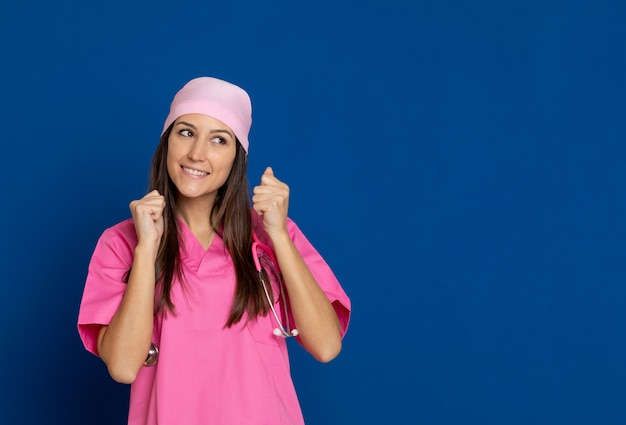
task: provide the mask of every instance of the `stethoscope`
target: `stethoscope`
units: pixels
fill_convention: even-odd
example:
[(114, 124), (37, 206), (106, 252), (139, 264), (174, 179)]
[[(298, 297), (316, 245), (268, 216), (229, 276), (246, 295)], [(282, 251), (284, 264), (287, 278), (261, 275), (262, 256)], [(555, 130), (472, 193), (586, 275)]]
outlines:
[[(288, 301), (285, 295), (285, 290), (277, 260), (271, 248), (260, 242), (254, 230), (252, 233), (253, 240), (252, 249), (252, 254), (257, 272), (269, 305), (278, 326), (273, 329), (273, 335), (285, 338), (294, 337), (298, 335), (298, 330), (295, 328), (291, 328), (288, 310)], [(283, 302), (284, 314), (287, 326), (283, 325), (276, 311), (273, 300), (269, 293), (263, 271), (269, 269), (277, 282), (279, 291), (279, 295)], [(158, 347), (152, 343), (145, 361), (143, 365), (152, 366), (157, 363), (159, 352)]]
[[(261, 243), (258, 238), (255, 232), (252, 233), (253, 238), (252, 251), (254, 262), (261, 282), (271, 310), (279, 327), (273, 329), (273, 334), (285, 338), (294, 337), (298, 335), (298, 330), (290, 326), (288, 310), (288, 301), (285, 295), (285, 291), (284, 286), (276, 257), (270, 247)], [(284, 315), (287, 326), (283, 326), (274, 307), (274, 303), (269, 293), (263, 272), (264, 267), (270, 269), (275, 278), (278, 285), (280, 297), (283, 301)]]

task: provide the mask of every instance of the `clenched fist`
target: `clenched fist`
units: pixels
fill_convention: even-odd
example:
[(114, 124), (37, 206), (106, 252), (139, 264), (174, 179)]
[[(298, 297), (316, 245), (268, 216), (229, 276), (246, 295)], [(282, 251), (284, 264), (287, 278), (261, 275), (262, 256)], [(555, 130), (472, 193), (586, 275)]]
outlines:
[(263, 217), (264, 228), (269, 235), (276, 234), (282, 231), (286, 230), (286, 220), (288, 212), (289, 196), (289, 189), (288, 185), (277, 179), (274, 175), (272, 168), (267, 167), (263, 174), (259, 185), (254, 187), (252, 200), (254, 210)]
[(130, 207), (138, 239), (138, 245), (144, 245), (152, 247), (156, 253), (163, 234), (164, 226), (163, 212), (165, 205), (165, 199), (157, 190), (153, 190), (140, 199), (131, 202)]

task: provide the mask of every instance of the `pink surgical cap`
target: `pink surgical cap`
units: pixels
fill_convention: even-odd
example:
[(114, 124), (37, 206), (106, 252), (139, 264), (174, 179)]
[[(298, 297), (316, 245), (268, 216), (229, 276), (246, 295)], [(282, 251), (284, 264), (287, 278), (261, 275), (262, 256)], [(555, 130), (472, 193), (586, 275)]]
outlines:
[(178, 117), (187, 114), (201, 114), (210, 116), (222, 122), (232, 130), (247, 153), (249, 145), (248, 137), (252, 121), (251, 112), (251, 103), (249, 95), (241, 88), (231, 83), (213, 77), (198, 77), (188, 82), (181, 90), (177, 92), (171, 104), (169, 113), (165, 121), (162, 135)]

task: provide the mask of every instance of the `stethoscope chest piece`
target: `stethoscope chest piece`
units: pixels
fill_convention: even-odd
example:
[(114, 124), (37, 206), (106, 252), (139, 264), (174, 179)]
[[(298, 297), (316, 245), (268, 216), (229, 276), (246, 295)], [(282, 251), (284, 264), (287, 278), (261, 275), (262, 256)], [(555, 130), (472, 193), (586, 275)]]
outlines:
[(146, 359), (144, 363), (145, 366), (152, 366), (156, 364), (158, 360), (159, 350), (158, 352), (158, 347), (153, 343), (151, 343), (151, 347), (150, 348)]

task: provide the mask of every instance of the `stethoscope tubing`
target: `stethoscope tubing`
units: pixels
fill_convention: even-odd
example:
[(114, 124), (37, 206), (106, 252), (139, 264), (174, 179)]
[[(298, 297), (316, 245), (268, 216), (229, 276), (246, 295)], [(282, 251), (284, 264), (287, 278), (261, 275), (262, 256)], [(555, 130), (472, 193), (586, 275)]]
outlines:
[[(293, 337), (298, 335), (297, 329), (291, 328), (288, 307), (288, 301), (286, 297), (284, 285), (281, 272), (275, 255), (272, 249), (268, 246), (260, 242), (254, 230), (252, 233), (253, 240), (252, 249), (252, 253), (255, 265), (267, 299), (271, 310), (278, 326), (273, 332), (275, 336), (281, 336), (285, 338)], [(285, 318), (287, 326), (283, 325), (274, 307), (274, 302), (268, 290), (263, 273), (263, 267), (261, 263), (261, 254), (259, 254), (259, 248), (267, 256), (273, 265), (272, 267), (278, 286), (280, 299), (282, 300)], [(267, 275), (269, 275), (266, 270)]]

